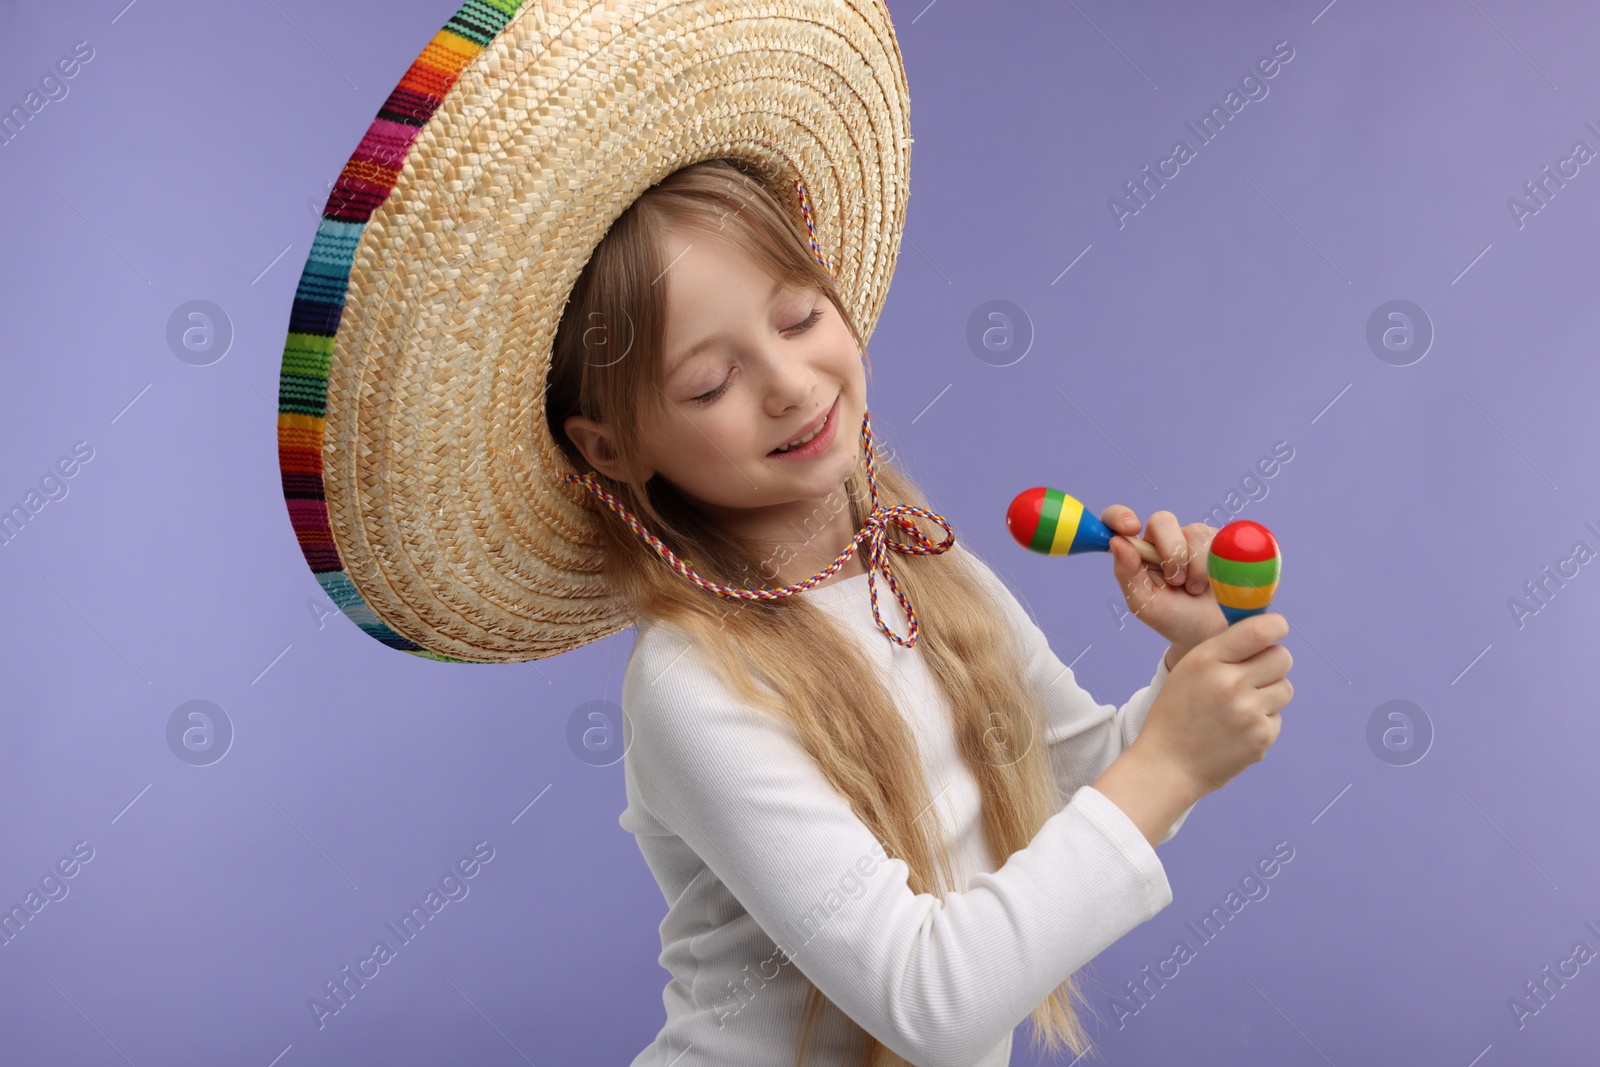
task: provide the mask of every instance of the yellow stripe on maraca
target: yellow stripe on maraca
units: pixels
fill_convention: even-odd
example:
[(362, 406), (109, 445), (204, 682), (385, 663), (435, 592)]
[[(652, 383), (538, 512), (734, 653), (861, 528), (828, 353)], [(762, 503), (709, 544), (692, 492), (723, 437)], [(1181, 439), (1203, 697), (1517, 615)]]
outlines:
[(1055, 521), (1055, 526), (1049, 555), (1068, 555), (1081, 521), (1083, 509), (1081, 502), (1074, 498), (1065, 494), (1055, 494), (1061, 497), (1060, 509)]
[(1257, 587), (1234, 585), (1211, 580), (1210, 585), (1219, 604), (1243, 610), (1267, 607), (1271, 602), (1277, 587), (1276, 581), (1269, 585)]

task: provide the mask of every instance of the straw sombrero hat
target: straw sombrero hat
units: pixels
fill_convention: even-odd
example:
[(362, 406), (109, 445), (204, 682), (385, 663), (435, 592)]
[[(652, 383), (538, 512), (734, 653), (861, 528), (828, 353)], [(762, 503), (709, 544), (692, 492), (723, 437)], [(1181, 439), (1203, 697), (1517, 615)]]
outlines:
[(715, 156), (741, 159), (793, 203), (800, 181), (820, 248), (865, 338), (873, 332), (897, 258), (908, 193), (909, 101), (900, 52), (885, 4), (871, 0), (611, 0), (604, 2), (469, 0), (436, 35), (395, 88), (344, 168), (328, 201), (295, 296), (280, 377), (278, 437), (284, 496), (304, 556), (329, 597), (359, 627), (388, 646), (432, 659), (506, 663), (547, 657), (614, 633), (635, 620), (600, 575), (598, 523), (614, 519), (567, 476), (577, 473), (551, 438), (541, 409), (554, 335), (571, 287), (613, 221), (648, 187), (685, 165)]

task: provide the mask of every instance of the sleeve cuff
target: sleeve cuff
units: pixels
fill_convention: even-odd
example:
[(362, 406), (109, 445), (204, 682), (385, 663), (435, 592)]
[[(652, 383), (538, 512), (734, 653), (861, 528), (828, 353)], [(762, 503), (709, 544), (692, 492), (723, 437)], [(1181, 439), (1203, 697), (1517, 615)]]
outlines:
[(1154, 849), (1131, 819), (1112, 801), (1093, 787), (1085, 785), (1076, 791), (1071, 801), (1122, 853), (1133, 868), (1140, 873), (1146, 892), (1146, 918), (1153, 916), (1172, 902), (1172, 891), (1163, 866)]
[(1194, 809), (1195, 805), (1192, 805), (1179, 815), (1167, 832), (1160, 843), (1164, 844), (1172, 839), (1178, 832), (1190, 814)]

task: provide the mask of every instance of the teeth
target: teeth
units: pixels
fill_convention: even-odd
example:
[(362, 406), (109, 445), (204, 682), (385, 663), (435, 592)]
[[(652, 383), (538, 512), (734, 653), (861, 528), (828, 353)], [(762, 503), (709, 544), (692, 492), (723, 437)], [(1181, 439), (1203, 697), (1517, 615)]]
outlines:
[(800, 439), (798, 439), (780, 447), (777, 451), (781, 452), (785, 452), (802, 445), (815, 438), (822, 430), (826, 428), (827, 423), (825, 419), (816, 430)]

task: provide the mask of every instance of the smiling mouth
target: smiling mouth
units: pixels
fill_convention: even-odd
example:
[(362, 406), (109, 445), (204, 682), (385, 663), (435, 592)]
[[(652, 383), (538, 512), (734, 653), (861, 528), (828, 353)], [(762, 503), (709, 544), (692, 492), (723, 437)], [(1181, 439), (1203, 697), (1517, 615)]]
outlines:
[(768, 456), (779, 456), (803, 450), (808, 444), (814, 443), (817, 439), (830, 431), (830, 422), (837, 417), (837, 408), (841, 397), (837, 397), (815, 429), (803, 437), (803, 442), (792, 446), (782, 446), (769, 452)]

